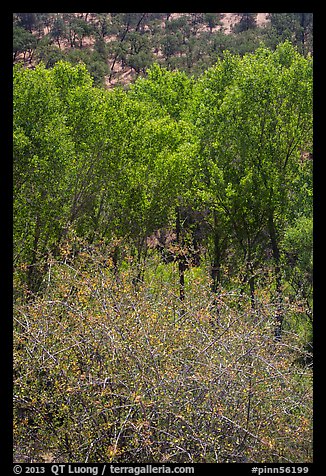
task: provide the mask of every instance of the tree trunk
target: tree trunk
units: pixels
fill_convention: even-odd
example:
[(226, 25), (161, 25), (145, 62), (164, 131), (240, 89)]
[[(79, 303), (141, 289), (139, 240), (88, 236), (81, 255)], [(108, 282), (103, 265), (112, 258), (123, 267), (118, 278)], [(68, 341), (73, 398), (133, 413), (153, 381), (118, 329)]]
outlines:
[(212, 284), (212, 290), (215, 294), (217, 292), (217, 288), (220, 282), (220, 278), (221, 270), (220, 271), (221, 262), (220, 238), (218, 231), (217, 225), (218, 221), (217, 212), (215, 209), (213, 214), (214, 220), (214, 249), (213, 262), (211, 270)]
[(255, 283), (254, 268), (252, 258), (252, 244), (250, 239), (248, 239), (247, 242), (246, 264), (246, 281), (248, 282), (249, 286), (251, 305), (251, 310), (254, 311), (255, 307)]
[[(118, 52), (115, 56), (111, 65), (110, 68), (109, 82), (111, 82), (113, 73), (113, 70), (116, 62), (118, 58)], [(126, 29), (123, 33), (121, 39), (120, 37), (120, 42), (121, 44), (124, 40), (126, 36), (129, 31), (129, 24), (128, 22)]]
[(146, 242), (146, 238), (142, 238), (139, 242), (137, 249), (137, 272), (136, 283), (143, 283), (144, 279), (145, 266), (148, 248)]
[(29, 62), (31, 65), (33, 58), (34, 54), (34, 50), (30, 49), (32, 50), (29, 50)]
[(39, 272), (36, 266), (37, 258), (37, 252), (41, 231), (41, 224), (39, 214), (36, 219), (33, 246), (32, 255), (30, 263), (28, 267), (27, 276), (27, 287), (31, 297), (38, 291), (39, 285)]
[(269, 217), (268, 228), (269, 226), (269, 235), (270, 237), (273, 256), (275, 269), (276, 296), (276, 318), (275, 339), (280, 340), (282, 336), (283, 315), (282, 308), (282, 301), (281, 280), (280, 257), (280, 252), (278, 244), (276, 229), (273, 214), (272, 212)]
[(186, 267), (185, 262), (185, 258), (183, 255), (181, 247), (182, 249), (181, 227), (180, 208), (181, 207), (177, 206), (176, 211), (176, 237), (177, 243), (179, 247), (178, 254), (178, 260), (179, 282), (179, 288), (180, 300), (184, 302), (185, 296), (184, 287), (185, 285), (185, 281), (184, 274)]
[(142, 22), (145, 17), (146, 19), (147, 13), (143, 13), (142, 16), (138, 22), (136, 27), (135, 29), (136, 33), (139, 29)]
[(185, 264), (183, 259), (179, 259), (179, 265), (178, 263), (179, 271), (179, 276), (180, 294), (180, 300), (183, 301), (184, 301), (185, 297), (185, 290), (184, 292), (185, 284), (184, 274), (185, 270)]
[(251, 309), (254, 310), (255, 308), (255, 277), (254, 277), (252, 264), (250, 261), (247, 266), (249, 278), (248, 282), (249, 282), (250, 293), (251, 305)]
[(102, 211), (103, 209), (105, 196), (105, 192), (103, 191), (101, 195), (99, 206), (97, 211), (93, 219), (94, 226), (92, 235), (90, 239), (90, 244), (92, 244), (93, 243), (97, 232), (99, 228), (99, 224), (101, 216)]
[(300, 40), (302, 47), (302, 54), (305, 55), (305, 38), (306, 20), (306, 15), (305, 13), (301, 13), (300, 24), (301, 28), (300, 35)]

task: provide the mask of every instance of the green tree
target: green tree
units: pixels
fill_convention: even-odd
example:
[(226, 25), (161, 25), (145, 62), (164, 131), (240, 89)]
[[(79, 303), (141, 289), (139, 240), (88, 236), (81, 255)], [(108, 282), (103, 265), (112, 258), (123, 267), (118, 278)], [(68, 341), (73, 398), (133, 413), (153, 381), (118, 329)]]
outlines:
[(14, 14), (14, 19), (18, 25), (27, 30), (31, 33), (35, 30), (38, 24), (38, 14), (36, 13), (18, 13)]
[(233, 29), (234, 33), (239, 33), (243, 31), (247, 31), (247, 30), (256, 28), (257, 26), (256, 20), (257, 16), (257, 13), (242, 13), (238, 14), (240, 17), (240, 19), (236, 24)]
[(269, 13), (270, 27), (267, 31), (269, 44), (274, 47), (279, 43), (288, 40), (298, 47), (298, 50), (305, 55), (309, 52), (312, 52), (313, 46), (312, 42), (313, 32), (313, 13)]
[(283, 251), (285, 255), (287, 267), (286, 268), (286, 273), (295, 295), (297, 299), (301, 297), (307, 305), (307, 315), (312, 322), (312, 306), (313, 262), (313, 224), (312, 217), (299, 216), (292, 225), (286, 228), (282, 244)]
[[(193, 203), (194, 187), (192, 183), (193, 174), (192, 168), (197, 150), (197, 137), (192, 125), (188, 121), (183, 119), (191, 98), (193, 84), (193, 80), (184, 73), (179, 71), (171, 72), (155, 63), (147, 72), (147, 78), (138, 79), (130, 89), (129, 95), (147, 103), (150, 107), (158, 108), (170, 119), (163, 119), (170, 125), (165, 127), (169, 132), (166, 138), (166, 144), (172, 143), (179, 143), (178, 147), (174, 146), (163, 162), (167, 168), (165, 172), (160, 172), (158, 176), (167, 177), (170, 185), (163, 185), (162, 189), (165, 197), (169, 196), (168, 207), (169, 216), (174, 218), (179, 249), (177, 255), (180, 283), (180, 298), (184, 297), (184, 287), (185, 255), (182, 249), (183, 233), (180, 218), (180, 212), (181, 206), (186, 206)], [(159, 142), (163, 151), (163, 143)], [(179, 137), (177, 142), (175, 137)]]
[(50, 36), (57, 44), (60, 50), (61, 48), (61, 41), (62, 41), (67, 37), (68, 33), (67, 25), (66, 24), (64, 20), (61, 16), (57, 16), (54, 21), (50, 32)]
[(109, 13), (96, 13), (97, 29), (98, 34), (103, 38), (103, 41), (105, 37), (111, 33), (113, 33), (112, 29), (111, 18), (111, 14)]
[(52, 80), (50, 71), (39, 65), (35, 70), (25, 70), (19, 67), (14, 69), (14, 218), (14, 253), (15, 261), (26, 266), (26, 276), (28, 289), (32, 292), (38, 291), (42, 277), (42, 270), (39, 266), (39, 261), (46, 255), (48, 248), (55, 244), (59, 236), (67, 200), (65, 178), (65, 170), (68, 162), (74, 154), (74, 147), (69, 135), (69, 129), (66, 124), (60, 99)]
[(14, 25), (13, 30), (13, 60), (15, 61), (17, 57), (20, 53), (23, 53), (23, 59), (26, 60), (26, 55), (29, 51), (31, 57), (32, 52), (36, 46), (37, 41), (33, 34), (20, 26)]
[(128, 53), (125, 60), (126, 64), (132, 68), (138, 73), (142, 71), (143, 73), (150, 66), (154, 59), (150, 47), (150, 42), (149, 35), (145, 32), (134, 31), (128, 34)]
[(212, 288), (215, 292), (222, 278), (221, 268), (226, 249), (229, 245), (226, 239), (230, 232), (229, 220), (218, 198), (219, 186), (216, 191), (216, 181), (214, 177), (218, 158), (213, 145), (216, 137), (217, 129), (223, 121), (223, 117), (218, 115), (228, 88), (232, 83), (239, 65), (239, 58), (226, 53), (224, 60), (220, 59), (215, 65), (207, 70), (196, 82), (194, 86), (188, 113), (188, 120), (193, 121), (200, 143), (200, 153), (196, 162), (193, 167), (195, 186), (205, 206), (212, 210), (210, 248)]
[(211, 35), (212, 33), (214, 28), (221, 25), (221, 14), (219, 13), (204, 13), (203, 15), (203, 19), (204, 21), (207, 25)]
[[(38, 261), (45, 257), (49, 251), (55, 252), (72, 225), (80, 236), (91, 237), (99, 226), (101, 204), (104, 199), (105, 185), (109, 175), (113, 176), (114, 158), (119, 147), (113, 148), (108, 123), (117, 124), (112, 119), (115, 113), (112, 102), (107, 100), (107, 91), (93, 87), (93, 83), (85, 65), (80, 64), (73, 66), (65, 62), (59, 62), (49, 71), (41, 64), (31, 71), (19, 68), (15, 69), (14, 92), (14, 142), (15, 157), (14, 161), (15, 199), (15, 250), (20, 262), (27, 262), (29, 273), (29, 289), (35, 292), (39, 286), (35, 276)], [(42, 278), (41, 269), (37, 277)], [(111, 137), (115, 137), (116, 129)]]
[(55, 45), (51, 44), (44, 44), (43, 45), (41, 41), (35, 52), (34, 58), (39, 62), (44, 63), (46, 68), (50, 68), (54, 66), (57, 62), (67, 60), (67, 57), (65, 53)]
[(171, 72), (155, 63), (147, 71), (147, 77), (138, 79), (130, 88), (130, 95), (159, 106), (165, 113), (170, 115), (174, 120), (181, 120), (184, 113), (191, 98), (193, 83), (193, 79), (187, 76), (187, 74), (179, 71)]
[[(202, 135), (204, 160), (201, 166), (208, 188), (216, 198), (220, 208), (226, 215), (233, 229), (233, 234), (243, 250), (248, 275), (254, 277), (253, 255), (262, 236), (267, 232), (275, 267), (275, 286), (278, 305), (276, 334), (280, 335), (282, 323), (281, 302), (282, 298), (280, 241), (286, 221), (286, 211), (291, 200), (293, 179), (298, 175), (300, 150), (311, 143), (312, 68), (310, 59), (306, 60), (288, 43), (279, 46), (274, 53), (264, 48), (258, 50), (253, 54), (247, 54), (240, 60), (227, 56), (215, 69), (208, 72), (201, 85), (204, 97), (199, 106), (196, 120)], [(254, 285), (253, 281), (247, 278), (253, 297)]]

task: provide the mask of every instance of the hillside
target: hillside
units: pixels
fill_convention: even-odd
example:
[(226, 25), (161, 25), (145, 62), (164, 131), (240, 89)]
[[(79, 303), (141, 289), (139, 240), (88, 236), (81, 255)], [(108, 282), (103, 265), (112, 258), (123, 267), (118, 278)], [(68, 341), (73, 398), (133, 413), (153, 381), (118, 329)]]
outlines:
[(146, 71), (151, 64), (157, 62), (171, 70), (179, 69), (197, 75), (223, 55), (225, 50), (242, 55), (247, 52), (253, 52), (262, 44), (274, 48), (279, 42), (289, 39), (305, 54), (312, 51), (312, 14), (232, 13), (54, 13), (50, 14), (40, 13), (16, 13), (14, 17), (14, 45), (13, 54), (14, 62), (22, 62), (28, 67), (33, 67), (41, 61), (51, 68), (59, 59), (65, 59), (75, 64), (81, 61), (86, 64), (96, 83), (111, 87), (117, 84), (127, 84)]

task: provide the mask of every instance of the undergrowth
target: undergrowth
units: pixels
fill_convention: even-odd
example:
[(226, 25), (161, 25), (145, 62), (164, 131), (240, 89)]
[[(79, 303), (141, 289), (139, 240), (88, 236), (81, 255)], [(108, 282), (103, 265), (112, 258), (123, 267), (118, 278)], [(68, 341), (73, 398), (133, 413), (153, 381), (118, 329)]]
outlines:
[[(14, 305), (14, 437), (15, 461), (42, 462), (49, 453), (53, 462), (172, 462), (176, 463), (201, 462), (310, 462), (312, 458), (312, 374), (310, 367), (297, 363), (306, 354), (304, 338), (292, 329), (285, 330), (280, 341), (273, 339), (275, 309), (262, 292), (254, 310), (247, 296), (240, 292), (220, 289), (217, 296), (213, 295), (203, 272), (189, 270), (185, 300), (181, 303), (176, 289), (177, 267), (173, 263), (163, 269), (155, 255), (149, 262), (143, 282), (135, 283), (131, 266), (116, 272), (109, 254), (98, 253), (84, 251), (69, 261), (64, 254), (61, 260), (49, 259), (44, 277), (42, 294), (27, 300), (18, 296)], [(299, 311), (288, 301), (284, 306), (284, 314), (291, 317)]]

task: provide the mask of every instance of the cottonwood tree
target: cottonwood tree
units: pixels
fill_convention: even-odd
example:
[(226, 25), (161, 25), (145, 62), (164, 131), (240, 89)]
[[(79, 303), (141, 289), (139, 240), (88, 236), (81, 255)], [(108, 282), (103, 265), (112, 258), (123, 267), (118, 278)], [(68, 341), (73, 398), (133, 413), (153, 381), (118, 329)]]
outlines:
[(204, 124), (202, 131), (203, 155), (202, 169), (206, 175), (206, 185), (215, 197), (221, 209), (232, 226), (234, 235), (243, 249), (247, 269), (251, 276), (249, 282), (252, 296), (254, 291), (252, 257), (261, 232), (267, 230), (275, 271), (275, 292), (278, 305), (276, 335), (280, 337), (283, 317), (281, 309), (282, 293), (282, 279), (280, 241), (284, 228), (286, 210), (291, 199), (291, 190), (294, 177), (298, 174), (300, 150), (311, 143), (312, 123), (311, 105), (312, 99), (312, 71), (311, 59), (306, 59), (297, 52), (290, 43), (285, 43), (272, 52), (264, 48), (258, 50), (253, 54), (247, 54), (242, 59), (229, 57), (208, 73), (201, 87), (205, 94), (205, 98), (200, 104), (196, 121), (199, 127)]
[(196, 163), (193, 168), (196, 187), (203, 203), (212, 211), (210, 248), (212, 288), (215, 293), (222, 277), (221, 271), (222, 259), (227, 247), (225, 238), (229, 233), (229, 221), (221, 204), (217, 197), (216, 185), (214, 175), (216, 168), (217, 157), (213, 145), (215, 140), (217, 128), (222, 118), (217, 117), (227, 89), (231, 84), (240, 59), (230, 54), (226, 54), (224, 60), (220, 60), (200, 77), (195, 84), (192, 96), (192, 100), (187, 113), (188, 120), (194, 123), (199, 140), (200, 150)]
[(66, 123), (59, 95), (53, 82), (51, 72), (40, 66), (33, 70), (25, 70), (19, 67), (14, 68), (14, 160), (13, 164), (14, 176), (14, 256), (18, 263), (26, 265), (27, 281), (28, 288), (32, 293), (38, 289), (40, 282), (41, 274), (37, 264), (39, 259), (44, 257), (48, 246), (53, 245), (57, 241), (67, 200), (65, 174), (70, 159), (74, 154), (74, 145), (69, 135), (69, 129)]
[[(178, 248), (177, 257), (179, 273), (180, 299), (184, 299), (185, 268), (185, 255), (182, 224), (180, 220), (181, 207), (193, 203), (195, 187), (193, 181), (193, 171), (194, 157), (197, 152), (197, 136), (192, 125), (183, 118), (191, 97), (193, 82), (184, 72), (171, 72), (155, 63), (147, 72), (147, 78), (137, 80), (135, 84), (131, 87), (130, 94), (137, 99), (145, 102), (153, 107), (159, 107), (168, 118), (169, 130), (165, 144), (174, 143), (174, 154), (164, 160), (166, 171), (170, 171), (167, 176), (166, 172), (162, 175), (168, 177), (168, 186), (165, 193), (169, 191), (169, 213), (171, 217), (171, 208), (174, 213), (175, 226)], [(173, 134), (174, 128), (178, 136)], [(160, 147), (165, 146), (159, 141)]]

